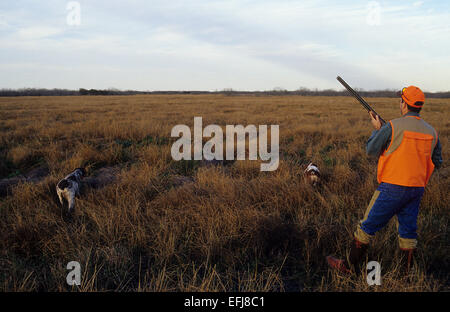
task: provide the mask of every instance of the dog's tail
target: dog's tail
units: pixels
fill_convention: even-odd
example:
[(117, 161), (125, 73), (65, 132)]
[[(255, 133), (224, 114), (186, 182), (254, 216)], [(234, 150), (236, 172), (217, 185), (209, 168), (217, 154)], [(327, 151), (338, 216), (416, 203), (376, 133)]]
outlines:
[(63, 190), (68, 187), (70, 186), (70, 182), (65, 179), (64, 179), (60, 181), (57, 185), (58, 188), (62, 190)]

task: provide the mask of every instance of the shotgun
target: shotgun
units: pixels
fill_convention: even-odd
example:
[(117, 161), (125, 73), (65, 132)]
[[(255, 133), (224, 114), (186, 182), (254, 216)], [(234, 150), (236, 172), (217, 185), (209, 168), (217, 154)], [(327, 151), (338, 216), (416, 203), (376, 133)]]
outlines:
[(373, 112), (373, 114), (378, 115), (380, 122), (381, 120), (382, 125), (386, 123), (384, 119), (377, 113), (376, 112), (362, 97), (354, 90), (339, 76), (336, 78), (351, 94), (352, 95), (361, 103), (364, 108), (368, 110), (368, 112)]

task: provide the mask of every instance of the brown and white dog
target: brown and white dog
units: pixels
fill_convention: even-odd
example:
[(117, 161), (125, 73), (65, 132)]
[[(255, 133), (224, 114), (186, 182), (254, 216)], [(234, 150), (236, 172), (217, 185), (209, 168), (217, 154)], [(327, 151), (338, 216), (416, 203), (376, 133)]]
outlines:
[(305, 180), (312, 185), (315, 186), (320, 182), (320, 173), (319, 169), (317, 165), (311, 162), (304, 171)]
[(85, 168), (77, 168), (63, 179), (59, 181), (56, 187), (57, 193), (62, 206), (64, 207), (63, 198), (67, 199), (68, 205), (68, 209), (69, 213), (73, 211), (75, 203), (75, 196), (79, 194), (81, 186), (81, 181), (82, 177), (86, 174)]

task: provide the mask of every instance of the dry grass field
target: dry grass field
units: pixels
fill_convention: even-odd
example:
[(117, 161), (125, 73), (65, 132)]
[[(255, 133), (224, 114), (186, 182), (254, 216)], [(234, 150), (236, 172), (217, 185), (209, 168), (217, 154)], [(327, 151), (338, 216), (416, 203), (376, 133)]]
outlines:
[[(365, 155), (365, 143), (372, 131), (367, 112), (351, 97), (337, 97), (187, 95), (144, 95), (136, 96), (21, 97), (0, 99), (0, 178), (3, 182), (20, 181), (0, 196), (0, 291), (11, 291), (290, 291), (450, 291), (450, 257), (449, 206), (450, 174), (447, 160), (450, 156), (450, 99), (428, 99), (421, 116), (438, 130), (443, 148), (444, 165), (440, 171), (434, 173), (424, 195), (418, 220), (419, 246), (412, 276), (408, 279), (399, 273), (396, 226), (393, 220), (377, 234), (368, 254), (368, 259), (380, 261), (382, 269), (382, 286), (368, 286), (364, 275), (347, 277), (328, 270), (325, 258), (328, 254), (344, 256), (358, 221), (362, 216), (376, 186), (376, 160)], [(176, 139), (170, 137), (172, 127), (178, 124), (193, 125), (194, 116), (203, 116), (203, 125), (280, 125), (280, 165), (275, 172), (260, 172), (260, 161), (237, 161), (214, 165), (201, 161), (173, 161), (170, 152), (171, 145)], [(55, 186), (60, 179), (79, 166), (86, 166), (91, 184), (85, 183), (72, 217), (66, 216), (58, 203)], [(386, 119), (399, 117), (398, 99), (372, 98), (367, 100)], [(314, 188), (304, 182), (301, 172), (311, 160), (317, 163), (323, 174), (322, 185)], [(73, 289), (66, 284), (66, 264), (71, 261), (80, 261), (82, 275), (81, 286)], [(32, 170), (40, 170), (41, 174), (26, 180)]]

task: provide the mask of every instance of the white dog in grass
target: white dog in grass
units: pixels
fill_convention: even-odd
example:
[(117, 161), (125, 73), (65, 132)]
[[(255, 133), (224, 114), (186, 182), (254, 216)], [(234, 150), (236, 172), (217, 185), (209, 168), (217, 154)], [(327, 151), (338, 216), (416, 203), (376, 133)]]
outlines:
[(305, 178), (307, 182), (314, 186), (316, 186), (320, 181), (320, 173), (319, 169), (317, 165), (311, 162), (307, 167), (304, 172)]

